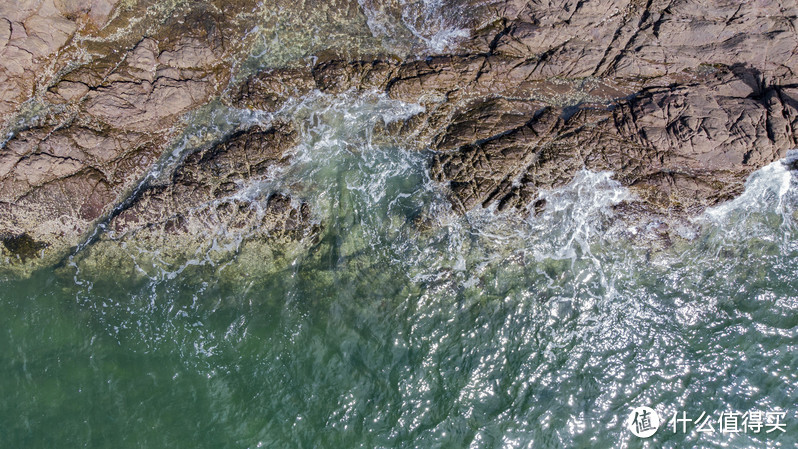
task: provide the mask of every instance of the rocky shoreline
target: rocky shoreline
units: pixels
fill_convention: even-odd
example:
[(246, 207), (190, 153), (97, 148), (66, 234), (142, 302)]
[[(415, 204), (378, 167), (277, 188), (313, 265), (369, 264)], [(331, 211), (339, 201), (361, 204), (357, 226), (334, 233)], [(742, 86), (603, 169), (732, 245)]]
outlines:
[[(460, 214), (480, 206), (527, 215), (542, 207), (538, 191), (567, 184), (579, 170), (609, 171), (637, 197), (618, 206), (621, 217), (657, 223), (656, 234), (668, 239), (673, 225), (741, 193), (746, 176), (798, 147), (798, 6), (776, 1), (732, 2), (629, 0), (528, 2), (511, 0), (498, 2), (448, 1), (437, 13), (460, 20), (456, 24), (419, 14), (408, 24), (406, 8), (425, 6), (426, 2), (332, 2), (323, 7), (302, 2), (265, 6), (254, 1), (171, 2), (94, 0), (89, 7), (66, 0), (27, 0), (0, 8), (0, 115), (5, 135), (0, 148), (0, 271), (18, 274), (57, 263), (85, 242), (108, 249), (131, 241), (144, 242), (179, 261), (179, 253), (193, 251), (208, 229), (224, 229), (265, 246), (312, 241), (321, 228), (302, 199), (274, 193), (265, 198), (236, 198), (239, 186), (287, 163), (297, 136), (290, 123), (243, 124), (176, 152), (190, 121), (185, 119), (215, 100), (234, 108), (268, 114), (311, 92), (381, 91), (391, 98), (424, 106), (424, 112), (381, 129), (417, 148), (435, 150), (428, 169)], [(253, 59), (269, 29), (309, 36), (323, 29), (328, 40), (308, 42), (299, 39), (267, 64)], [(432, 39), (451, 35), (453, 40), (431, 46)]]

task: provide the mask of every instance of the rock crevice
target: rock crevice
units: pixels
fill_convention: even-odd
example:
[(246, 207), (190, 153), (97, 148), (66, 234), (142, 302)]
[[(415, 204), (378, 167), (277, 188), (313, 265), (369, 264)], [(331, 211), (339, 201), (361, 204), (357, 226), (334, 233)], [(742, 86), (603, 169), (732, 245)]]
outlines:
[[(284, 162), (281, 156), (294, 137), (287, 125), (240, 131), (185, 158), (164, 183), (148, 186), (132, 199), (126, 195), (172, 147), (186, 125), (182, 117), (215, 99), (235, 108), (274, 112), (317, 89), (329, 93), (375, 89), (396, 100), (422, 104), (425, 112), (387, 125), (385, 131), (402, 136), (409, 146), (435, 150), (428, 168), (460, 213), (479, 206), (528, 214), (540, 209), (539, 191), (567, 184), (579, 170), (609, 170), (637, 199), (621, 207), (626, 214), (683, 219), (739, 194), (749, 173), (782, 157), (798, 144), (798, 5), (778, 1), (614, 0), (489, 1), (451, 0), (431, 11), (396, 4), (340, 0), (325, 9), (307, 3), (267, 5), (250, 0), (193, 2), (94, 0), (90, 3), (55, 0), (27, 0), (0, 9), (0, 117), (6, 132), (0, 152), (0, 232), (13, 248), (38, 248), (32, 252), (0, 247), (0, 255), (7, 261), (51, 260), (81, 242), (103, 216), (117, 237), (192, 235), (190, 223), (221, 227), (263, 228), (267, 234), (306, 236), (313, 227), (306, 204), (282, 194), (262, 199), (259, 207), (230, 200), (243, 183)], [(296, 42), (294, 49), (271, 48), (275, 55), (259, 66), (253, 55), (276, 36), (257, 32), (267, 17), (295, 25), (273, 31)], [(325, 46), (300, 39), (308, 19), (336, 37)]]

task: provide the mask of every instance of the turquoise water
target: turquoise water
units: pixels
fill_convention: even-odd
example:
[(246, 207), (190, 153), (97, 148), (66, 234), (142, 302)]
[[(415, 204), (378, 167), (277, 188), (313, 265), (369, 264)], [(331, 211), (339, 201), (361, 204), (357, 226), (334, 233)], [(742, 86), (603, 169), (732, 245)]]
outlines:
[[(696, 218), (701, 230), (693, 239), (656, 252), (634, 245), (627, 236), (638, 231), (612, 220), (612, 205), (631, 196), (606, 173), (581, 172), (570, 186), (544, 193), (548, 203), (542, 214), (527, 219), (480, 209), (461, 217), (451, 212), (440, 187), (425, 176), (428, 153), (407, 150), (407, 142), (380, 132), (383, 123), (404, 119), (420, 108), (368, 94), (333, 97), (314, 94), (276, 114), (298, 125), (302, 139), (289, 166), (245, 187), (237, 194), (257, 201), (272, 191), (286, 191), (309, 202), (324, 228), (318, 244), (265, 275), (230, 283), (224, 266), (212, 266), (199, 257), (195, 264), (143, 268), (139, 278), (83, 275), (80, 252), (65, 268), (37, 272), (30, 279), (1, 281), (0, 308), (0, 447), (273, 448), (793, 447), (798, 443), (798, 312), (798, 187), (795, 177), (778, 162), (753, 174), (742, 197)], [(666, 423), (677, 410), (692, 416), (755, 411), (785, 413), (786, 432), (697, 433), (694, 425), (675, 433)], [(651, 439), (639, 440), (624, 427), (631, 408), (649, 404), (666, 421)]]

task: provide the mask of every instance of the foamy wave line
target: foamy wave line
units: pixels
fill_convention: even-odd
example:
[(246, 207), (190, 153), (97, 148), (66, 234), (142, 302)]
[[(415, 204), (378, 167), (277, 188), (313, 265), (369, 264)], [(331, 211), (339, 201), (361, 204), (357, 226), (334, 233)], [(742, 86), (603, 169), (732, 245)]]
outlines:
[(720, 225), (728, 220), (731, 215), (742, 213), (748, 214), (757, 212), (761, 213), (770, 212), (777, 213), (787, 220), (791, 220), (791, 215), (795, 209), (795, 194), (798, 184), (793, 167), (798, 160), (798, 150), (790, 150), (784, 159), (774, 162), (751, 174), (746, 182), (744, 192), (737, 198), (707, 210), (702, 218)]

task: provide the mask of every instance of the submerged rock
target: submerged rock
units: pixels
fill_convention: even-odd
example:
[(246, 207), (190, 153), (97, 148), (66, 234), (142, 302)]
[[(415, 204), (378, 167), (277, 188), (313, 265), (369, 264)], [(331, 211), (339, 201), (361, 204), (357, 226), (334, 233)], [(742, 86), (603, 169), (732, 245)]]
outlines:
[(36, 241), (26, 234), (22, 234), (20, 235), (10, 235), (0, 237), (0, 240), (7, 251), (11, 253), (12, 256), (24, 261), (32, 257), (37, 257), (38, 253), (47, 246), (45, 243)]

